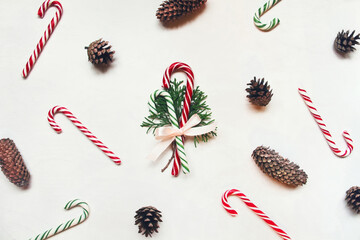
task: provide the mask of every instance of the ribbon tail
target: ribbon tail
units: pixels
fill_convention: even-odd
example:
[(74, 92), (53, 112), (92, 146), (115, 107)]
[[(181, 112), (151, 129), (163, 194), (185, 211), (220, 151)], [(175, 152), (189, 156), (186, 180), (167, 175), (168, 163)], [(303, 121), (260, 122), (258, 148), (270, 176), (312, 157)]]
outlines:
[(167, 148), (174, 140), (176, 138), (167, 138), (169, 139), (165, 139), (157, 143), (157, 144), (150, 154), (149, 155), (148, 154), (146, 158), (153, 161), (156, 161), (159, 157)]

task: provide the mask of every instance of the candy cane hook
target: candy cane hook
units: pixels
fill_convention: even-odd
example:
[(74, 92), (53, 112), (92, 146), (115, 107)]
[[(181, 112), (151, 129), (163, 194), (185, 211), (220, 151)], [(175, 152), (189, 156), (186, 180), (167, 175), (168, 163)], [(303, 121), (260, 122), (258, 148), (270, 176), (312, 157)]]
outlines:
[(87, 219), (89, 215), (89, 207), (87, 203), (78, 199), (77, 199), (69, 201), (65, 206), (64, 209), (68, 210), (75, 207), (79, 206), (83, 209), (83, 213), (77, 218), (72, 219), (66, 222), (61, 224), (55, 228), (52, 228), (40, 234), (35, 237), (28, 239), (31, 240), (43, 240), (51, 237), (68, 229), (72, 227), (81, 223)]
[(346, 157), (350, 155), (353, 149), (353, 140), (351, 139), (350, 135), (347, 131), (343, 131), (343, 137), (347, 145), (347, 149), (342, 151), (337, 146), (331, 134), (317, 110), (314, 106), (312, 101), (308, 95), (306, 90), (299, 88), (298, 90), (300, 94), (308, 108), (310, 112), (314, 118), (322, 132), (330, 148), (333, 152), (333, 153), (339, 157)]
[(48, 26), (43, 35), (40, 39), (35, 49), (27, 62), (25, 67), (22, 72), (22, 77), (26, 78), (33, 67), (43, 49), (45, 45), (59, 21), (61, 17), (63, 12), (63, 8), (60, 2), (51, 0), (46, 0), (40, 7), (38, 11), (38, 17), (43, 18), (48, 8), (53, 6), (57, 8), (57, 12), (55, 13), (55, 17), (53, 18), (52, 19)]
[(259, 8), (257, 12), (255, 12), (255, 14), (253, 18), (254, 23), (257, 28), (263, 31), (269, 31), (276, 27), (280, 22), (280, 19), (277, 18), (273, 18), (270, 22), (266, 24), (261, 22), (260, 19), (261, 16), (279, 2), (282, 0), (268, 0), (264, 5), (264, 6)]
[(119, 158), (111, 151), (96, 137), (71, 113), (67, 108), (60, 106), (54, 106), (48, 113), (48, 121), (50, 125), (57, 133), (61, 133), (63, 131), (62, 130), (59, 125), (55, 122), (54, 117), (55, 113), (63, 113), (68, 119), (72, 121), (77, 128), (81, 131), (98, 147), (116, 164), (120, 164), (121, 163), (120, 158)]
[(239, 197), (250, 209), (264, 221), (278, 234), (283, 238), (281, 239), (287, 240), (291, 239), (286, 232), (279, 228), (279, 226), (274, 222), (263, 212), (247, 198), (245, 194), (236, 189), (230, 189), (225, 192), (222, 197), (222, 203), (225, 210), (233, 216), (237, 216), (237, 212), (228, 204), (228, 197), (234, 195)]
[[(189, 116), (190, 108), (194, 85), (194, 75), (191, 68), (187, 64), (179, 62), (175, 62), (168, 67), (165, 72), (163, 76), (163, 86), (166, 90), (170, 87), (170, 83), (171, 75), (176, 71), (182, 71), (186, 74), (187, 78), (186, 90), (185, 95), (181, 117), (179, 126), (182, 127), (187, 121)], [(187, 162), (182, 161), (179, 155), (178, 148), (175, 153), (174, 161), (171, 175), (176, 176), (179, 174), (180, 164), (183, 166), (187, 164)], [(183, 173), (188, 173), (190, 169), (182, 167)]]

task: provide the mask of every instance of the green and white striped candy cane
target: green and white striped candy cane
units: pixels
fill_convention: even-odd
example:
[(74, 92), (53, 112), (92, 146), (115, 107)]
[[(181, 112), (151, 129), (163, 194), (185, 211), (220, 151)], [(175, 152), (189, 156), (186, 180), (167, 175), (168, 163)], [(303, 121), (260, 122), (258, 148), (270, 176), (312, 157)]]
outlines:
[(30, 240), (43, 240), (51, 237), (72, 227), (81, 223), (85, 220), (86, 220), (89, 215), (89, 207), (87, 203), (78, 199), (77, 199), (69, 201), (64, 208), (67, 210), (77, 206), (81, 207), (83, 210), (83, 214), (76, 218), (70, 220), (65, 223), (60, 224), (60, 225), (55, 228), (52, 228), (34, 237), (29, 239)]
[(282, 0), (268, 0), (264, 5), (264, 6), (259, 8), (257, 12), (255, 12), (255, 14), (253, 18), (255, 26), (259, 29), (263, 31), (269, 31), (276, 27), (280, 22), (280, 19), (276, 18), (273, 18), (270, 22), (266, 24), (261, 22), (260, 19), (261, 16), (279, 2)]
[[(170, 121), (173, 127), (179, 129), (178, 119), (177, 119), (174, 106), (173, 99), (172, 101), (170, 94), (166, 91), (158, 89), (150, 96), (150, 100), (148, 103), (150, 109), (150, 113), (157, 114), (156, 108), (155, 105), (155, 101), (156, 97), (161, 96), (163, 96), (166, 100), (170, 118)], [(176, 136), (175, 138), (177, 150), (179, 155), (181, 164), (182, 166), (182, 170), (185, 174), (190, 172), (187, 160), (186, 159), (186, 155), (184, 145), (181, 136)]]

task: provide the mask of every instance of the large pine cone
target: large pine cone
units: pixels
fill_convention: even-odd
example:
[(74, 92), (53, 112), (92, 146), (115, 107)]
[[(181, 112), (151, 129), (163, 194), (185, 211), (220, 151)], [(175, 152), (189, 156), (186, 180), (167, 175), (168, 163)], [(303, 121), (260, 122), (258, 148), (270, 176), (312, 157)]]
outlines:
[(108, 46), (108, 41), (104, 41), (100, 39), (93, 42), (87, 47), (84, 48), (87, 49), (88, 59), (91, 63), (96, 64), (105, 64), (105, 65), (113, 61), (113, 56), (115, 52), (111, 50), (112, 45)]
[(270, 85), (268, 85), (268, 81), (267, 83), (266, 81), (264, 85), (264, 77), (261, 81), (259, 78), (256, 82), (256, 77), (254, 77), (254, 78), (250, 83), (246, 84), (251, 86), (245, 90), (249, 93), (247, 96), (249, 98), (250, 102), (256, 105), (261, 106), (265, 106), (270, 102), (273, 95), (271, 90), (270, 89)]
[(308, 176), (303, 170), (299, 169), (299, 166), (292, 162), (287, 159), (285, 159), (273, 150), (262, 146), (259, 146), (253, 151), (252, 156), (256, 163), (264, 173), (273, 178), (285, 184), (292, 186), (300, 186), (306, 184)]
[(360, 44), (356, 41), (360, 39), (360, 34), (354, 36), (355, 31), (354, 31), (349, 35), (349, 30), (345, 32), (343, 29), (341, 33), (339, 32), (334, 42), (336, 50), (342, 53), (345, 53), (356, 50), (354, 46), (353, 48), (353, 45)]
[(140, 209), (136, 211), (135, 220), (136, 218), (135, 225), (138, 225), (139, 231), (137, 232), (141, 233), (147, 237), (154, 233), (154, 232), (158, 232), (159, 225), (158, 222), (162, 222), (161, 217), (162, 217), (161, 212), (154, 207), (150, 206), (145, 207), (141, 208)]
[(348, 206), (352, 208), (356, 213), (360, 213), (360, 187), (356, 186), (352, 186), (346, 193), (346, 197), (345, 199), (347, 202)]
[(208, 0), (165, 0), (160, 6), (156, 13), (157, 18), (163, 23), (171, 21), (179, 18), (180, 17), (199, 9), (201, 5), (203, 5)]
[(0, 161), (1, 169), (7, 178), (13, 183), (19, 187), (26, 187), (29, 183), (30, 175), (26, 167), (22, 157), (15, 144), (12, 140), (8, 139), (0, 139)]

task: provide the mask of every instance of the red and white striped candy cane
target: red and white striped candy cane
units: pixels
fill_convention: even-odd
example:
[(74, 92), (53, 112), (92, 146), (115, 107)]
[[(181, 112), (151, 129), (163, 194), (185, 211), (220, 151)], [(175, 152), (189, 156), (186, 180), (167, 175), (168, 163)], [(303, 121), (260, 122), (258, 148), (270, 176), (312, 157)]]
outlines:
[(25, 67), (22, 72), (22, 77), (26, 78), (33, 67), (43, 49), (45, 45), (59, 21), (61, 17), (63, 12), (63, 8), (60, 2), (51, 0), (46, 0), (40, 7), (38, 11), (38, 17), (43, 18), (47, 9), (52, 6), (56, 7), (57, 11), (54, 18), (52, 18), (52, 19), (40, 40), (39, 41), (35, 49), (27, 62)]
[(339, 157), (347, 157), (352, 152), (353, 148), (353, 141), (350, 136), (350, 135), (347, 131), (343, 131), (343, 136), (345, 141), (347, 145), (347, 149), (343, 151), (338, 148), (333, 138), (322, 119), (317, 110), (314, 106), (312, 101), (308, 95), (306, 91), (306, 90), (299, 88), (298, 90), (300, 94), (308, 108), (310, 112), (314, 118), (322, 132), (329, 146), (333, 152), (333, 153)]
[[(163, 87), (167, 90), (170, 86), (170, 81), (172, 73), (176, 71), (182, 71), (186, 74), (187, 78), (185, 97), (183, 105), (182, 113), (181, 118), (179, 123), (180, 129), (187, 122), (189, 114), (193, 91), (194, 85), (194, 75), (191, 68), (187, 64), (179, 62), (174, 62), (176, 63), (171, 64), (166, 70), (163, 76)], [(171, 175), (176, 176), (179, 174), (180, 164), (180, 159), (179, 155), (178, 150), (176, 150), (174, 160), (172, 171)]]
[(59, 125), (55, 122), (54, 117), (55, 113), (62, 113), (69, 119), (73, 122), (76, 127), (80, 130), (98, 147), (111, 159), (114, 163), (119, 165), (121, 162), (119, 157), (118, 157), (111, 151), (96, 137), (71, 113), (67, 108), (60, 106), (54, 106), (48, 113), (48, 121), (50, 125), (57, 133), (61, 133), (63, 131), (62, 130)]
[(279, 226), (274, 222), (263, 212), (247, 198), (245, 194), (236, 189), (230, 189), (225, 192), (222, 197), (222, 203), (225, 210), (233, 216), (237, 216), (237, 212), (228, 204), (228, 197), (232, 195), (238, 196), (250, 209), (264, 221), (278, 234), (285, 240), (287, 240), (291, 239), (286, 232), (279, 228)]

